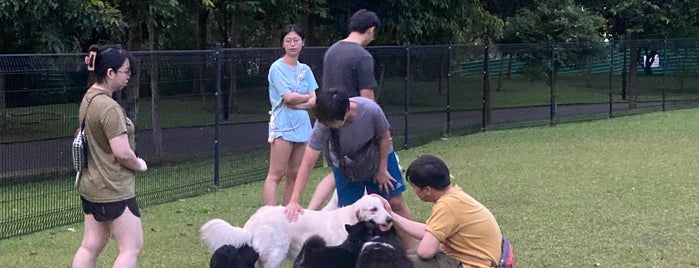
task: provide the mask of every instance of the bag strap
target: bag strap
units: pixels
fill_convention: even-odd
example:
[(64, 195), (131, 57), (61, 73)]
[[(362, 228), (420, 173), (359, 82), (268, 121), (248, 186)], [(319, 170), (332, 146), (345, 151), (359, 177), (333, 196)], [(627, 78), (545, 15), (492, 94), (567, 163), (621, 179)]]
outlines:
[[(338, 158), (341, 158), (341, 149), (339, 136), (337, 130), (337, 129), (330, 128), (331, 138), (331, 143), (332, 149)], [(355, 152), (362, 152), (366, 150), (371, 146), (374, 146), (375, 142), (376, 144), (380, 138), (379, 136), (375, 135), (367, 142), (367, 143), (358, 150)], [(351, 157), (355, 154), (349, 153), (350, 157)]]
[(81, 124), (80, 129), (83, 130), (84, 130), (85, 124), (85, 122), (89, 108), (90, 105), (93, 99), (99, 95), (107, 95), (104, 93), (98, 93), (88, 100), (88, 103), (85, 110), (85, 116), (82, 121)]
[(339, 136), (337, 130), (338, 129), (330, 128), (331, 144), (332, 149), (334, 152), (337, 158), (339, 158), (341, 157), (340, 152), (341, 154), (341, 149), (340, 145)]

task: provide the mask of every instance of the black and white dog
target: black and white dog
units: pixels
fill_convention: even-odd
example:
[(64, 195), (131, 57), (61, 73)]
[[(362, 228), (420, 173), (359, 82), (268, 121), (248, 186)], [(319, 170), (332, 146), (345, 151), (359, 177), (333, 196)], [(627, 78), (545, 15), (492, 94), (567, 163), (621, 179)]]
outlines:
[(414, 266), (411, 260), (407, 257), (405, 249), (400, 238), (395, 232), (395, 228), (391, 228), (391, 231), (383, 232), (379, 235), (372, 238), (363, 245), (358, 257), (356, 264), (356, 268), (413, 268)]
[(254, 268), (259, 256), (257, 252), (249, 245), (246, 244), (239, 247), (236, 247), (232, 245), (224, 245), (217, 249), (213, 254), (210, 260), (210, 268)]
[(380, 233), (380, 229), (375, 223), (368, 221), (361, 221), (353, 225), (344, 225), (348, 233), (347, 239), (342, 244), (335, 246), (326, 246), (326, 242), (321, 236), (312, 236), (304, 242), (302, 249), (293, 264), (293, 268), (323, 268), (327, 267), (342, 268), (355, 268), (358, 256), (363, 244), (373, 237)]

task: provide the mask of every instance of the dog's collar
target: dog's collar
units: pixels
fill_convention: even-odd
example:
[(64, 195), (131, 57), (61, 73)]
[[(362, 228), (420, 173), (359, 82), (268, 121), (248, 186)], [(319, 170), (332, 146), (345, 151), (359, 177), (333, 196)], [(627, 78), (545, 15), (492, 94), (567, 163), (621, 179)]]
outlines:
[(362, 251), (366, 248), (371, 246), (378, 245), (383, 247), (387, 247), (395, 250), (395, 249), (391, 244), (383, 242), (374, 241), (370, 241), (365, 243), (364, 244), (362, 247)]

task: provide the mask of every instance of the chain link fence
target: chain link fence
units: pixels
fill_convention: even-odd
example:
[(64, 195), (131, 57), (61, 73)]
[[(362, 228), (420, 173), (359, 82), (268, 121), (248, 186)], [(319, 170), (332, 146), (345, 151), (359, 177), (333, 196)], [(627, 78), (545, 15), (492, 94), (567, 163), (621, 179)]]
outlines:
[[(410, 148), (443, 137), (497, 129), (554, 124), (697, 106), (699, 94), (699, 39), (675, 39), (571, 44), (547, 43), (543, 44), (463, 45), (368, 47), (375, 60), (375, 71), (378, 82), (377, 100), (389, 118), (395, 149)], [(139, 175), (137, 188), (140, 205), (147, 206), (205, 193), (218, 187), (228, 187), (264, 179), (267, 171), (268, 146), (266, 139), (269, 104), (267, 74), (269, 66), (284, 53), (281, 48), (217, 49), (202, 51), (136, 51), (132, 77), (127, 87), (113, 96), (120, 102), (137, 126), (137, 153), (149, 162), (150, 171)], [(83, 220), (79, 198), (72, 184), (74, 174), (70, 169), (70, 145), (74, 131), (78, 126), (77, 112), (80, 100), (90, 82), (83, 61), (84, 54), (62, 54), (58, 55), (0, 55), (0, 239)], [(310, 66), (321, 87), (324, 47), (305, 47), (299, 60)]]

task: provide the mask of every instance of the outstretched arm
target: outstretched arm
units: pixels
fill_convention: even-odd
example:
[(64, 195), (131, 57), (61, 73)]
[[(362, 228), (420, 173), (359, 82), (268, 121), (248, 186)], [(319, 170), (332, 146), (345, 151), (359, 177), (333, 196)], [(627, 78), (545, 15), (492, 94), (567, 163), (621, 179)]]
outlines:
[(388, 201), (379, 195), (375, 194), (371, 194), (381, 199), (385, 209), (388, 211), (393, 220), (393, 223), (399, 228), (403, 230), (416, 239), (420, 240), (417, 249), (418, 256), (423, 259), (431, 259), (439, 250), (440, 242), (433, 234), (426, 230), (426, 224), (410, 220), (394, 212), (391, 207)]
[(306, 185), (311, 172), (320, 154), (320, 152), (313, 149), (307, 146), (303, 157), (301, 165), (298, 172), (290, 200), (285, 209), (285, 214), (290, 222), (295, 222), (297, 219), (299, 214), (303, 214), (303, 209), (300, 204), (300, 199)]

